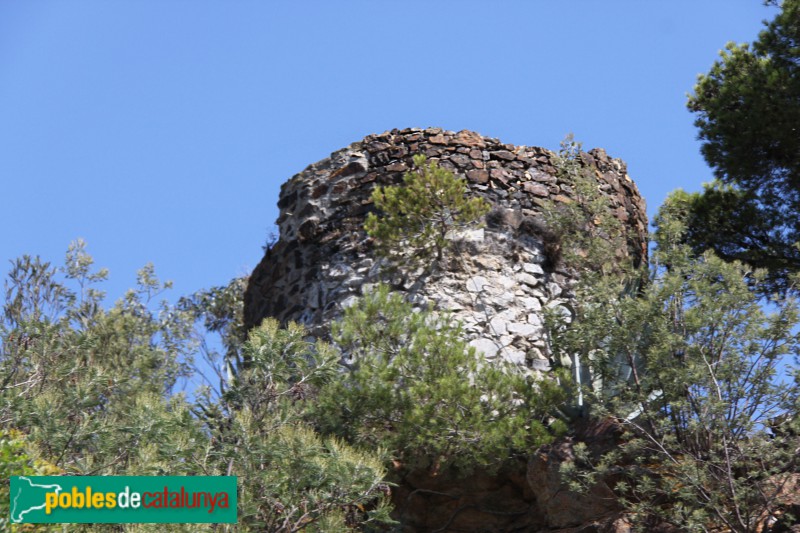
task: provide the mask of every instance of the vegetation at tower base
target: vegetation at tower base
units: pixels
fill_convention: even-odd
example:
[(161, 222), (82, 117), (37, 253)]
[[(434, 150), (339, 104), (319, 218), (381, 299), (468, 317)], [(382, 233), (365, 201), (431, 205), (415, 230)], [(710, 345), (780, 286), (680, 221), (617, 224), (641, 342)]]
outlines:
[(800, 351), (797, 303), (791, 299), (772, 301), (773, 312), (767, 315), (748, 285), (749, 278), (758, 284), (764, 275), (736, 262), (725, 262), (710, 251), (697, 258), (683, 242), (686, 216), (680, 202), (668, 201), (660, 211), (649, 281), (636, 297), (618, 297), (618, 293), (603, 294), (604, 287), (594, 287), (596, 305), (584, 305), (570, 327), (553, 329), (553, 349), (560, 354), (577, 353), (595, 369), (593, 373), (603, 379), (605, 389), (585, 388), (593, 416), (612, 419), (623, 431), (619, 446), (606, 454), (596, 454), (578, 444), (575, 461), (564, 464), (564, 473), (575, 485), (587, 487), (602, 481), (611, 486), (638, 526), (648, 530), (668, 524), (689, 531), (725, 530), (744, 532), (760, 531), (781, 519), (790, 524), (781, 501), (796, 483), (798, 440), (788, 431), (778, 434), (769, 432), (770, 421), (781, 415), (792, 421), (797, 416), (797, 387), (787, 382), (791, 375), (788, 364)]
[(240, 476), (241, 495), (239, 524), (255, 531), (343, 531), (356, 526), (367, 529), (373, 524), (390, 524), (383, 452), (374, 446), (370, 452), (356, 450), (334, 437), (322, 437), (302, 420), (308, 400), (336, 376), (339, 354), (321, 341), (313, 345), (304, 340), (306, 331), (294, 323), (283, 329), (273, 320), (267, 320), (252, 332), (242, 347), (242, 365), (230, 381), (219, 403), (201, 398), (200, 407), (211, 431), (209, 458), (223, 473), (234, 472)]
[(766, 26), (752, 46), (729, 44), (708, 73), (701, 76), (688, 103), (689, 109), (694, 112), (705, 159), (714, 169), (717, 181), (698, 194), (684, 194), (683, 199), (689, 210), (687, 241), (699, 252), (713, 248), (721, 258), (740, 261), (768, 270), (758, 288), (765, 296), (792, 289), (792, 274), (800, 270), (800, 130), (800, 0), (785, 0), (780, 3), (780, 13)]
[(399, 295), (390, 293), (386, 286), (380, 286), (346, 311), (342, 321), (334, 326), (334, 338), (347, 355), (349, 370), (321, 391), (313, 410), (313, 419), (324, 431), (338, 435), (357, 445), (384, 447), (391, 451), (396, 465), (404, 470), (427, 469), (432, 472), (468, 473), (477, 468), (495, 468), (564, 432), (566, 426), (552, 417), (566, 400), (566, 392), (552, 380), (536, 381), (517, 365), (481, 363), (473, 348), (466, 345), (459, 324), (426, 311), (417, 311)]
[[(69, 475), (238, 475), (241, 492), (238, 531), (342, 531), (354, 526), (367, 529), (374, 523), (388, 523), (382, 454), (358, 451), (333, 438), (322, 438), (303, 422), (306, 395), (331, 375), (332, 350), (321, 345), (315, 349), (303, 340), (303, 330), (295, 325), (283, 331), (271, 322), (254, 331), (245, 343), (235, 335), (241, 322), (241, 280), (233, 280), (229, 286), (200, 292), (176, 306), (154, 300), (169, 285), (158, 281), (150, 265), (139, 272), (138, 286), (106, 310), (103, 292), (95, 287), (108, 276), (105, 271), (92, 271), (93, 262), (80, 241), (71, 246), (63, 268), (58, 269), (32, 256), (16, 260), (5, 284), (5, 300), (0, 325), (0, 468), (7, 475), (62, 472)], [(173, 390), (175, 382), (192, 372), (192, 359), (201, 343), (194, 325), (197, 317), (204, 317), (210, 329), (223, 331), (234, 372), (214, 394), (208, 388), (192, 402)], [(121, 526), (71, 525), (70, 531), (119, 531)], [(171, 531), (221, 530), (215, 525), (172, 526)], [(160, 531), (159, 526), (131, 525), (123, 528), (132, 531)], [(61, 531), (61, 526), (45, 526), (26, 530)]]
[(403, 184), (398, 186), (375, 187), (372, 197), (375, 207), (381, 211), (382, 217), (369, 212), (365, 224), (366, 232), (376, 240), (376, 249), (380, 254), (406, 263), (427, 264), (432, 260), (441, 261), (445, 251), (452, 241), (453, 233), (476, 224), (480, 218), (489, 211), (490, 205), (482, 198), (468, 198), (466, 181), (440, 166), (435, 162), (428, 162), (424, 155), (417, 155), (412, 159), (416, 168), (404, 174)]

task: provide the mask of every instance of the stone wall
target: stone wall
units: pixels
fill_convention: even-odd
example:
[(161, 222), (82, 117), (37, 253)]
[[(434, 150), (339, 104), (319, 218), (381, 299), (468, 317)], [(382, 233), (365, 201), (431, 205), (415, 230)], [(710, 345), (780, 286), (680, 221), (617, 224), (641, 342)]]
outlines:
[[(367, 213), (374, 209), (369, 195), (376, 184), (398, 184), (418, 152), (467, 179), (470, 194), (484, 197), (493, 206), (482, 228), (460, 234), (455, 251), (436, 275), (410, 279), (400, 287), (417, 305), (448, 310), (463, 323), (470, 342), (489, 359), (500, 357), (542, 372), (550, 367), (542, 332), (543, 309), (549, 307), (567, 315), (571, 315), (569, 270), (554, 257), (541, 220), (541, 207), (548, 202), (572, 202), (574, 189), (557, 178), (552, 152), (542, 148), (509, 145), (470, 131), (452, 132), (431, 128), (395, 130), (367, 137), (306, 168), (283, 185), (279, 201), (279, 240), (270, 248), (252, 274), (245, 297), (245, 321), (250, 328), (266, 317), (305, 323), (314, 335), (327, 336), (329, 325), (372, 284), (386, 276), (381, 262), (371, 252), (372, 243), (362, 228)], [(638, 262), (646, 255), (646, 216), (644, 202), (626, 171), (625, 162), (610, 157), (600, 148), (581, 154), (581, 161), (597, 179), (598, 188), (607, 198), (609, 208), (628, 230), (628, 253)]]

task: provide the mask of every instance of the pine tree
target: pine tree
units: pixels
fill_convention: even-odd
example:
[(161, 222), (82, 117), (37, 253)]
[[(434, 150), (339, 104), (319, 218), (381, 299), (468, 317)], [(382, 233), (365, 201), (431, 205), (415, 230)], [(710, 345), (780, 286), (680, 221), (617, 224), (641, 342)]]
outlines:
[(434, 260), (438, 262), (442, 260), (445, 252), (458, 232), (478, 223), (479, 219), (489, 211), (489, 204), (481, 198), (469, 198), (466, 181), (433, 162), (429, 162), (422, 154), (413, 157), (415, 169), (406, 173), (403, 180), (403, 185), (383, 187), (379, 186), (373, 191), (372, 200), (381, 214), (369, 213), (365, 223), (366, 232), (374, 238), (378, 252), (398, 262), (411, 261), (416, 264)]
[(780, 11), (752, 44), (728, 44), (708, 73), (700, 76), (688, 103), (689, 109), (694, 112), (705, 159), (714, 170), (717, 181), (707, 186), (702, 193), (684, 195), (683, 199), (691, 214), (686, 239), (698, 253), (710, 248), (725, 260), (739, 260), (768, 271), (758, 289), (765, 296), (793, 289), (791, 278), (800, 269), (800, 144), (800, 0), (782, 0)]
[(595, 375), (603, 377), (603, 389), (585, 389), (594, 416), (612, 418), (624, 432), (619, 448), (598, 458), (579, 446), (576, 462), (565, 467), (568, 475), (589, 485), (602, 478), (611, 484), (626, 508), (633, 513), (638, 526), (647, 530), (665, 522), (684, 530), (752, 532), (780, 516), (779, 495), (796, 464), (792, 437), (771, 435), (767, 428), (775, 417), (795, 412), (797, 389), (789, 386), (787, 363), (800, 352), (797, 303), (792, 300), (774, 301), (774, 312), (766, 313), (748, 286), (748, 280), (759, 283), (765, 275), (736, 262), (729, 263), (708, 252), (697, 258), (683, 243), (686, 215), (680, 202), (669, 202), (661, 209), (650, 278), (638, 294), (625, 297), (595, 285), (585, 292), (593, 295), (569, 326), (552, 329), (555, 354), (577, 354), (591, 365)]

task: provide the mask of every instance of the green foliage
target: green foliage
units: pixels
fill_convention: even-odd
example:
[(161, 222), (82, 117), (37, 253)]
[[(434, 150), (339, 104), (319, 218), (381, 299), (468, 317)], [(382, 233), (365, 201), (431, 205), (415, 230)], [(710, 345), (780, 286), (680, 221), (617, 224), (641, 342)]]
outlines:
[(244, 305), (242, 297), (247, 285), (248, 277), (233, 278), (227, 285), (199, 291), (188, 297), (181, 298), (178, 303), (179, 309), (191, 312), (196, 319), (202, 319), (205, 330), (212, 332), (219, 333), (226, 352), (226, 357), (236, 363), (240, 363), (236, 358), (247, 335), (242, 319)]
[(557, 171), (559, 179), (573, 189), (572, 202), (551, 202), (543, 207), (544, 221), (560, 242), (561, 259), (565, 265), (578, 271), (582, 275), (594, 275), (603, 276), (620, 273), (621, 269), (629, 270), (630, 265), (622, 260), (628, 248), (626, 231), (609, 206), (608, 198), (601, 193), (598, 181), (590, 169), (584, 166), (581, 160), (581, 145), (569, 134), (562, 143), (558, 154), (553, 158), (552, 162)]
[(800, 241), (800, 137), (796, 128), (800, 120), (800, 0), (783, 0), (780, 13), (766, 26), (752, 46), (729, 44), (707, 74), (700, 76), (688, 103), (689, 109), (696, 113), (703, 154), (721, 184), (713, 184), (700, 195), (690, 198), (691, 216), (688, 221), (691, 229), (686, 238), (698, 252), (713, 248), (722, 258), (743, 260), (754, 266), (768, 268), (768, 274), (761, 286), (761, 293), (791, 290), (790, 274), (800, 271), (800, 252), (795, 245)]
[(338, 354), (325, 343), (310, 344), (304, 339), (306, 332), (300, 325), (291, 324), (283, 330), (275, 320), (268, 319), (252, 332), (242, 348), (242, 357), (247, 363), (238, 369), (218, 404), (207, 399), (200, 404), (211, 435), (208, 467), (219, 473), (238, 475), (240, 480), (239, 526), (259, 531), (344, 531), (353, 526), (390, 522), (382, 452), (370, 453), (359, 451), (333, 438), (322, 438), (301, 420), (306, 405), (305, 400), (333, 378), (338, 367)]
[(349, 442), (369, 447), (381, 446), (391, 451), (396, 461), (409, 469), (424, 467), (436, 472), (451, 467), (461, 473), (479, 467), (492, 468), (551, 439), (552, 433), (548, 426), (549, 417), (564, 400), (565, 391), (549, 380), (536, 381), (516, 365), (481, 362), (472, 348), (465, 344), (461, 328), (445, 316), (415, 310), (397, 294), (391, 294), (386, 286), (379, 286), (355, 305), (348, 308), (342, 321), (334, 326), (334, 339), (349, 357), (348, 370), (321, 391), (311, 418), (325, 431), (341, 436)]
[[(53, 465), (33, 456), (29, 450), (29, 444), (24, 434), (14, 430), (0, 430), (0, 478), (3, 482), (0, 486), (0, 509), (10, 509), (9, 480), (11, 476), (48, 476), (62, 474), (61, 470)], [(55, 531), (61, 527), (41, 525), (13, 526), (9, 523), (9, 516), (4, 512), (0, 519), (0, 530), (23, 531)]]
[[(188, 418), (185, 404), (180, 396), (167, 401), (165, 396), (179, 377), (186, 375), (187, 369), (178, 358), (192, 351), (191, 323), (164, 303), (158, 313), (151, 311), (144, 302), (164, 287), (147, 267), (140, 272), (138, 289), (130, 292), (107, 311), (102, 308), (103, 293), (91, 285), (106, 278), (106, 271), (91, 272), (92, 259), (85, 253), (83, 243), (77, 242), (68, 251), (63, 281), (58, 279), (56, 270), (37, 258), (25, 257), (16, 261), (6, 284), (6, 302), (0, 328), (2, 343), (0, 350), (0, 425), (24, 431), (42, 457), (68, 472), (78, 474), (112, 474), (120, 472), (154, 472), (182, 455), (181, 445), (170, 446), (176, 432), (191, 431), (194, 423)], [(148, 443), (164, 443), (154, 450)], [(78, 290), (69, 289), (67, 283), (77, 284)]]
[(664, 522), (689, 531), (708, 531), (717, 528), (743, 532), (755, 531), (759, 521), (773, 515), (782, 483), (795, 466), (794, 441), (767, 433), (770, 420), (793, 408), (797, 393), (781, 374), (790, 358), (800, 353), (797, 304), (791, 300), (776, 302), (774, 312), (767, 314), (748, 287), (749, 277), (758, 282), (762, 275), (736, 262), (728, 263), (709, 252), (697, 258), (683, 242), (685, 214), (680, 201), (669, 202), (661, 209), (650, 280), (636, 297), (620, 298), (615, 294), (594, 294), (601, 306), (584, 306), (570, 327), (553, 330), (553, 347), (556, 354), (579, 354), (605, 382), (605, 393), (592, 396), (593, 415), (615, 419), (625, 433), (621, 447), (599, 458), (579, 449), (577, 462), (566, 468), (568, 474), (589, 484), (603, 478), (616, 480), (614, 488), (625, 506), (634, 512), (641, 528), (649, 528)]
[(796, 218), (796, 213), (776, 208), (778, 204), (765, 204), (753, 193), (717, 182), (705, 185), (703, 193), (688, 193), (677, 190), (673, 195), (673, 201), (682, 203), (687, 213), (687, 230), (685, 234), (686, 241), (699, 254), (710, 248), (720, 257), (729, 261), (737, 260), (765, 270), (763, 278), (755, 289), (765, 297), (793, 290), (792, 278), (800, 266), (800, 249), (797, 244), (800, 234), (793, 229), (797, 224), (789, 219)]
[[(5, 284), (6, 296), (0, 323), (0, 463), (6, 477), (15, 473), (106, 475), (238, 475), (241, 492), (239, 531), (342, 531), (389, 523), (383, 454), (379, 451), (361, 452), (334, 439), (317, 436), (303, 421), (307, 398), (336, 374), (338, 355), (330, 346), (306, 343), (304, 330), (295, 324), (283, 329), (268, 321), (244, 343), (239, 334), (243, 280), (234, 280), (227, 286), (199, 292), (175, 306), (155, 299), (170, 284), (159, 282), (150, 264), (138, 273), (138, 286), (106, 310), (103, 293), (95, 285), (108, 277), (104, 269), (96, 272), (82, 242), (76, 242), (68, 251), (65, 267), (59, 270), (35, 257), (17, 259)], [(195, 320), (202, 318), (208, 330), (222, 333), (230, 373), (215, 394), (206, 386), (192, 403), (172, 391), (178, 379), (190, 378), (193, 358), (200, 345)], [(72, 526), (75, 531), (120, 531), (120, 526)], [(125, 531), (160, 531), (155, 525), (127, 525)], [(174, 526), (183, 531), (219, 530), (219, 526)]]
[[(548, 228), (558, 236), (563, 264), (577, 275), (579, 282), (572, 287), (575, 296), (569, 305), (577, 317), (592, 317), (592, 320), (577, 320), (567, 325), (564, 316), (552, 310), (545, 309), (545, 322), (551, 337), (562, 343), (567, 341), (572, 349), (580, 345), (580, 349), (556, 350), (554, 360), (570, 370), (575, 381), (590, 386), (593, 392), (609, 395), (614, 395), (621, 376), (631, 364), (627, 361), (616, 360), (603, 367), (594, 359), (597, 347), (595, 343), (612, 319), (606, 312), (609, 303), (636, 293), (644, 281), (645, 275), (629, 247), (626, 229), (610, 207), (608, 197), (602, 194), (598, 180), (581, 162), (581, 146), (570, 135), (562, 142), (560, 151), (553, 161), (560, 179), (572, 187), (574, 201), (567, 203), (553, 202), (544, 208), (544, 218)], [(583, 410), (583, 397), (581, 393), (575, 403)]]
[(225, 389), (226, 383), (243, 363), (241, 356), (242, 346), (248, 335), (243, 321), (243, 297), (248, 281), (246, 277), (233, 278), (227, 285), (198, 291), (188, 297), (181, 298), (176, 306), (180, 311), (188, 313), (197, 321), (202, 321), (203, 329), (208, 333), (213, 333), (219, 336), (224, 353), (218, 353), (215, 342), (208, 342), (208, 335), (199, 335), (201, 341), (199, 349), (206, 366), (216, 372), (216, 376), (208, 376), (203, 372), (196, 371), (196, 376), (201, 378), (217, 393)]
[(366, 232), (376, 240), (376, 249), (383, 255), (398, 261), (418, 263), (425, 263), (433, 259), (440, 260), (457, 232), (477, 223), (480, 218), (488, 212), (489, 204), (481, 198), (469, 198), (466, 181), (433, 162), (428, 163), (424, 155), (416, 155), (413, 160), (416, 169), (406, 173), (402, 186), (375, 187), (371, 199), (382, 215), (368, 214), (365, 224)]
[(268, 420), (266, 426), (257, 423), (249, 410), (245, 409), (236, 413), (227, 436), (236, 439), (220, 447), (219, 452), (231, 458), (233, 468), (229, 471), (240, 478), (239, 527), (246, 530), (283, 532), (306, 531), (345, 531), (356, 526), (364, 527), (372, 523), (391, 524), (387, 497), (388, 487), (383, 480), (385, 473), (382, 457), (372, 452), (361, 452), (332, 438), (323, 439), (310, 428), (304, 425)]
[(225, 399), (237, 405), (246, 405), (253, 411), (264, 412), (264, 407), (281, 404), (286, 399), (294, 400), (303, 398), (329, 381), (337, 374), (339, 354), (326, 343), (320, 342), (312, 344), (305, 340), (307, 333), (303, 327), (292, 322), (285, 328), (280, 328), (276, 320), (266, 319), (260, 326), (252, 331), (242, 350), (242, 358), (246, 362), (229, 385)]

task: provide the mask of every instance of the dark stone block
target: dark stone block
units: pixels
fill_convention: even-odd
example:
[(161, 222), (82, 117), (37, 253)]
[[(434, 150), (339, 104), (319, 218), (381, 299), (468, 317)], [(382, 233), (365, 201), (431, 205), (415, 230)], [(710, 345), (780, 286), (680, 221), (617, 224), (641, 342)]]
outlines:
[(279, 209), (284, 209), (296, 202), (298, 193), (295, 189), (292, 192), (286, 195), (282, 195), (277, 204)]
[(497, 159), (508, 161), (512, 161), (517, 158), (515, 154), (507, 150), (501, 150), (490, 153), (491, 157)]
[(489, 172), (485, 170), (472, 170), (467, 172), (467, 176), (469, 180), (478, 183), (484, 184), (488, 182), (489, 178)]

